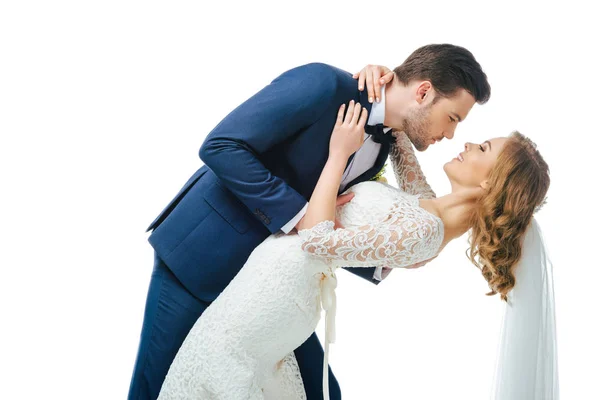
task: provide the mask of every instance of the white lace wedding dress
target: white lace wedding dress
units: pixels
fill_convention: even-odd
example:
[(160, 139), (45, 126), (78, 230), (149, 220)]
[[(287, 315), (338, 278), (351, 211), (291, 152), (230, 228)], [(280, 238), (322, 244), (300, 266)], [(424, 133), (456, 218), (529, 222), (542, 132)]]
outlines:
[(443, 238), (443, 226), (440, 219), (419, 206), (419, 197), (432, 197), (433, 193), (427, 184), (415, 159), (410, 142), (402, 135), (401, 149), (391, 151), (391, 158), (401, 190), (381, 182), (363, 182), (349, 189), (356, 194), (352, 201), (338, 208), (337, 215), (344, 229), (333, 230), (333, 222), (326, 221), (298, 234), (274, 234), (257, 247), (235, 278), (197, 321), (184, 342), (171, 366), (158, 399), (209, 399), (213, 400), (258, 399), (297, 400), (306, 398), (301, 376), (293, 353), (315, 330), (323, 308), (327, 311), (326, 330), (326, 350), (334, 335), (336, 268), (343, 266), (369, 267), (380, 266), (396, 268), (419, 266), (439, 253)]

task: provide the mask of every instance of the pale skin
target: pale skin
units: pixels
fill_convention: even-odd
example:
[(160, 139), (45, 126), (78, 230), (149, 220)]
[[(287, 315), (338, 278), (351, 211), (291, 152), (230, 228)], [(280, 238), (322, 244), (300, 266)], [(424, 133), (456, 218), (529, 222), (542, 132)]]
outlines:
[[(424, 151), (431, 145), (444, 139), (452, 139), (458, 123), (465, 120), (469, 112), (475, 103), (474, 97), (465, 90), (460, 88), (450, 99), (438, 96), (431, 82), (426, 80), (414, 80), (405, 85), (401, 82), (394, 80), (394, 72), (382, 66), (369, 65), (353, 76), (358, 80), (359, 90), (364, 90), (365, 84), (370, 97), (378, 101), (381, 99), (377, 95), (384, 89), (386, 97), (384, 125), (392, 128), (396, 131), (403, 131), (407, 120), (409, 116), (425, 112), (422, 122), (426, 128), (419, 131), (405, 132), (418, 151)], [(341, 205), (351, 200), (351, 195), (338, 197), (337, 205)], [(296, 231), (306, 226), (304, 221), (305, 215), (296, 226)], [(342, 227), (336, 220), (336, 227)]]
[(421, 207), (441, 218), (444, 224), (444, 246), (450, 241), (464, 234), (470, 228), (469, 220), (482, 195), (490, 188), (488, 178), (498, 158), (508, 139), (504, 136), (487, 140), (481, 144), (465, 143), (464, 150), (455, 158), (444, 165), (444, 170), (451, 184), (452, 192), (439, 198), (419, 200)]
[[(463, 151), (454, 159), (443, 166), (453, 188), (450, 194), (437, 198), (420, 200), (421, 207), (442, 219), (444, 226), (444, 238), (442, 247), (452, 240), (464, 234), (469, 228), (469, 219), (479, 199), (489, 187), (488, 178), (500, 152), (508, 139), (500, 137), (488, 140), (480, 144), (466, 143)], [(300, 229), (309, 229), (323, 221), (334, 221), (335, 215), (337, 192), (348, 157), (360, 147), (367, 118), (367, 111), (358, 104), (351, 102), (344, 118), (344, 104), (340, 108), (330, 143), (330, 154), (310, 201)]]

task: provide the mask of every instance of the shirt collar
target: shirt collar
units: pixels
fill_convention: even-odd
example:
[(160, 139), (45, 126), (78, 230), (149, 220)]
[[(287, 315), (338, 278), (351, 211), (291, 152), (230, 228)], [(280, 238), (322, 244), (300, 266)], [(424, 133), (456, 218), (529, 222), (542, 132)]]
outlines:
[[(372, 106), (368, 121), (368, 125), (372, 125), (383, 124), (385, 119), (385, 99), (386, 101), (385, 93), (386, 91), (384, 86), (381, 91), (381, 102), (374, 102)], [(391, 128), (384, 128), (384, 132), (388, 132)]]

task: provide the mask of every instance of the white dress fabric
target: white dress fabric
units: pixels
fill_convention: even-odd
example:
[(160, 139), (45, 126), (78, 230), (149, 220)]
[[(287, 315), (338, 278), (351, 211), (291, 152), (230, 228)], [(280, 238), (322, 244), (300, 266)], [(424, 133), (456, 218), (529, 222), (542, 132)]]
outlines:
[(541, 229), (537, 221), (533, 219), (524, 237), (522, 254), (518, 264), (515, 268), (515, 287), (508, 293), (498, 352), (495, 380), (491, 398), (495, 400), (559, 400), (559, 383), (554, 288), (552, 265), (548, 256)]
[(411, 189), (409, 193), (381, 182), (363, 182), (347, 190), (356, 194), (353, 200), (337, 209), (337, 217), (345, 229), (334, 230), (332, 221), (325, 221), (299, 234), (273, 234), (256, 248), (238, 274), (195, 324), (182, 345), (170, 368), (159, 395), (160, 400), (183, 399), (208, 399), (212, 400), (255, 399), (299, 400), (306, 399), (301, 375), (293, 353), (314, 331), (319, 321), (322, 309), (326, 309), (326, 351), (334, 335), (336, 269), (341, 266), (371, 267), (378, 266), (397, 268), (416, 266), (438, 255), (443, 241), (443, 225), (440, 219), (419, 206), (419, 197), (432, 197), (433, 193), (426, 183), (414, 156), (410, 143), (403, 134), (398, 141), (406, 149), (391, 151), (392, 162), (401, 187)]

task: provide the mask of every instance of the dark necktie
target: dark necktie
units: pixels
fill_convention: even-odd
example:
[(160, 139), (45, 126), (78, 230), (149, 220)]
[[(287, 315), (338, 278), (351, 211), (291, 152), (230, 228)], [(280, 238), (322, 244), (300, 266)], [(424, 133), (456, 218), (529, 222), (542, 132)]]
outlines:
[(379, 143), (386, 143), (391, 144), (395, 143), (395, 138), (392, 134), (392, 130), (390, 130), (386, 133), (384, 133), (384, 124), (377, 124), (375, 125), (365, 125), (365, 132), (372, 136), (374, 142)]

